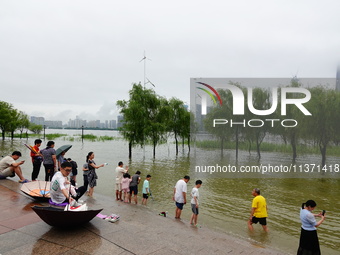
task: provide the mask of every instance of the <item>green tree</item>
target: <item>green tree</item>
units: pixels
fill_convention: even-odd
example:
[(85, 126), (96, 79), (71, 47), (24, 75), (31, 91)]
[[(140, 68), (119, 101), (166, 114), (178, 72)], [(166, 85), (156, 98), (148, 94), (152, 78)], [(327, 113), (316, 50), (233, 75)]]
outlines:
[(187, 140), (188, 147), (189, 153), (190, 151), (191, 131), (191, 126), (193, 122), (194, 124), (194, 115), (190, 112), (186, 110), (182, 119), (184, 121), (182, 122), (181, 123), (181, 128), (180, 136), (182, 139), (183, 148), (184, 148), (185, 140)]
[(330, 144), (333, 141), (339, 136), (340, 116), (340, 92), (333, 90), (329, 90), (321, 86), (310, 88), (311, 96), (311, 100), (305, 104), (306, 108), (312, 113), (312, 117), (310, 118), (305, 117), (303, 122), (304, 126), (304, 135), (307, 139), (316, 141), (320, 151), (322, 158), (322, 165), (324, 166), (326, 163), (326, 158), (327, 148)]
[(29, 128), (29, 130), (35, 134), (40, 134), (43, 129), (43, 126), (42, 125), (38, 125), (33, 123), (30, 123)]
[(184, 140), (190, 136), (190, 113), (185, 109), (183, 101), (180, 100), (176, 98), (171, 98), (169, 101), (169, 108), (170, 112), (169, 113), (168, 124), (169, 132), (170, 132), (174, 135), (176, 150), (176, 155), (178, 155), (178, 139), (181, 138), (184, 145)]
[[(304, 116), (300, 109), (299, 109), (294, 105), (287, 105), (285, 119), (293, 119), (297, 121), (298, 125), (294, 127), (285, 127), (281, 125), (275, 125), (275, 127), (271, 129), (273, 134), (280, 135), (286, 144), (289, 143), (292, 148), (292, 161), (295, 162), (297, 157), (297, 146), (302, 134)], [(274, 119), (281, 119), (281, 97), (279, 92), (279, 100), (278, 107), (274, 115)], [(301, 84), (295, 76), (291, 81), (290, 85), (286, 86), (287, 87), (297, 88), (301, 87)], [(297, 99), (305, 96), (298, 93), (291, 93), (287, 96), (291, 99)], [(306, 117), (309, 118), (311, 117)]]
[(6, 102), (2, 101), (0, 101), (0, 128), (2, 132), (2, 139), (5, 140), (5, 133), (9, 131), (11, 123), (13, 107), (12, 105)]
[(223, 104), (224, 105), (215, 105), (217, 106), (211, 108), (210, 112), (207, 114), (203, 120), (204, 126), (206, 131), (218, 138), (220, 141), (221, 157), (223, 157), (223, 155), (224, 143), (230, 139), (232, 135), (232, 131), (230, 128), (229, 124), (224, 123), (224, 121), (218, 121), (219, 125), (215, 123), (215, 127), (214, 124), (214, 120), (219, 119), (229, 119), (232, 115), (232, 109), (228, 102), (230, 102), (229, 98), (230, 98), (228, 94), (231, 93), (224, 90), (218, 90), (218, 92), (222, 100)]
[[(262, 143), (269, 130), (270, 126), (265, 119), (271, 119), (271, 115), (256, 115), (250, 112), (247, 108), (245, 116), (247, 117), (248, 121), (244, 131), (245, 133), (245, 137), (251, 142), (249, 143), (256, 142), (256, 147), (258, 158), (261, 158), (261, 154), (260, 149)], [(259, 110), (267, 110), (271, 108), (270, 94), (268, 90), (263, 88), (254, 88), (251, 93), (250, 89), (248, 89), (248, 97), (252, 95), (251, 102), (254, 109)], [(257, 120), (250, 123), (249, 124), (249, 120), (253, 120)], [(262, 127), (261, 123), (264, 123)]]
[(22, 134), (25, 129), (28, 130), (30, 125), (30, 120), (29, 122), (28, 114), (27, 116), (24, 112), (20, 111), (18, 117), (18, 129), (20, 132), (20, 139), (22, 138)]
[(145, 134), (148, 141), (152, 143), (153, 147), (153, 157), (155, 157), (156, 150), (156, 146), (161, 143), (166, 142), (166, 134), (168, 130), (167, 124), (169, 119), (170, 111), (167, 100), (164, 98), (158, 97), (155, 93), (151, 93), (146, 95), (145, 100), (146, 110), (147, 108), (147, 114), (145, 130)]
[(133, 84), (132, 88), (129, 92), (130, 99), (128, 101), (122, 100), (117, 101), (117, 105), (120, 109), (120, 113), (124, 116), (124, 123), (120, 130), (122, 132), (124, 139), (128, 141), (129, 145), (129, 158), (133, 157), (132, 156), (132, 148), (137, 145), (144, 146), (146, 138), (145, 137), (145, 131), (147, 112), (145, 105), (145, 94), (149, 92), (145, 90), (140, 83), (138, 84)]
[(18, 128), (19, 124), (19, 112), (15, 109), (11, 109), (10, 112), (11, 118), (9, 119), (8, 126), (8, 130), (6, 131), (10, 132), (12, 141), (14, 138), (14, 133), (17, 128)]

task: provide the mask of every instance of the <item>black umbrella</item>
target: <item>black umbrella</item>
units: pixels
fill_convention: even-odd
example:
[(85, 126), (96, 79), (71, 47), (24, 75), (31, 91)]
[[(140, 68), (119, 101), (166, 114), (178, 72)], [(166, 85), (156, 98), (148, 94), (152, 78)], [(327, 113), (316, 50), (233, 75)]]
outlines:
[(34, 206), (30, 208), (32, 208), (43, 221), (52, 226), (61, 227), (72, 227), (81, 225), (86, 223), (90, 221), (99, 213), (104, 209), (93, 210), (81, 211), (66, 211), (62, 208), (57, 208), (49, 206)]
[(73, 145), (64, 145), (60, 147), (56, 150), (56, 156), (58, 157), (63, 151), (67, 152), (72, 146)]

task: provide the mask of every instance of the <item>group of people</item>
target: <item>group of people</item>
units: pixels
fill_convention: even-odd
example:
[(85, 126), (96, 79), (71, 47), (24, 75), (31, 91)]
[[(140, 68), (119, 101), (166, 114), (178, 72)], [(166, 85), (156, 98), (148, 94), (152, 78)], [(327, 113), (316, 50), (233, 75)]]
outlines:
[[(299, 245), (297, 255), (303, 255), (307, 254), (314, 255), (319, 255), (321, 254), (319, 242), (317, 232), (317, 227), (320, 226), (325, 219), (325, 210), (317, 214), (313, 214), (313, 212), (316, 207), (316, 202), (313, 200), (309, 200), (302, 204), (300, 211), (300, 219), (302, 224)], [(252, 224), (260, 223), (264, 231), (268, 232), (267, 223), (266, 218), (268, 217), (267, 210), (267, 206), (265, 198), (260, 194), (260, 189), (256, 188), (252, 190), (253, 199), (250, 217), (248, 221), (248, 226), (249, 230), (253, 231), (253, 227)], [(318, 221), (316, 221), (316, 217), (322, 218)]]
[[(50, 192), (52, 202), (56, 204), (70, 203), (74, 200), (78, 200), (87, 190), (89, 185), (88, 195), (92, 198), (97, 178), (96, 169), (104, 167), (104, 164), (96, 165), (94, 161), (94, 153), (90, 151), (86, 157), (86, 162), (83, 167), (84, 186), (75, 188), (75, 178), (69, 180), (68, 177), (75, 168), (76, 164), (72, 164), (72, 160), (62, 160), (58, 166), (59, 171), (55, 171), (57, 163), (53, 141), (49, 141), (46, 148), (40, 151), (41, 140), (37, 139), (31, 153), (33, 166), (32, 177), (33, 182), (38, 176), (42, 162), (45, 168), (45, 181), (51, 179), (51, 187)], [(317, 214), (312, 213), (316, 206), (316, 201), (309, 200), (305, 203), (303, 203), (300, 212), (300, 219), (302, 224), (298, 251), (297, 255), (308, 254), (321, 254), (316, 228), (322, 224), (325, 219), (325, 212)], [(116, 200), (121, 201), (138, 204), (138, 185), (141, 180), (141, 172), (137, 171), (132, 177), (128, 172), (128, 166), (124, 167), (123, 162), (120, 161), (116, 169)], [(253, 199), (250, 216), (248, 222), (248, 229), (253, 232), (253, 224), (260, 223), (264, 231), (268, 232), (267, 221), (268, 216), (266, 199), (261, 194), (260, 189), (256, 188), (252, 190)], [(0, 179), (17, 175), (21, 184), (29, 181), (23, 177), (21, 166), (25, 161), (15, 162), (23, 155), (18, 151), (14, 151), (11, 156), (6, 156), (0, 160)], [(175, 219), (180, 219), (182, 210), (187, 202), (187, 184), (190, 180), (190, 176), (184, 176), (184, 178), (179, 180), (174, 187), (173, 198), (176, 206), (175, 215)], [(196, 180), (195, 185), (191, 192), (191, 201), (190, 199), (192, 214), (190, 221), (191, 225), (198, 226), (199, 202), (199, 189), (202, 184), (202, 180)], [(147, 175), (143, 183), (142, 193), (142, 204), (146, 206), (149, 196), (151, 195), (150, 184), (151, 175)], [(320, 217), (320, 221), (316, 221), (316, 217)]]
[[(175, 219), (180, 219), (183, 208), (187, 201), (186, 192), (187, 194), (187, 184), (190, 180), (190, 176), (185, 175), (183, 179), (178, 180), (174, 188), (173, 197), (173, 199), (175, 202), (176, 207), (175, 212)], [(196, 180), (195, 185), (192, 190), (191, 193), (191, 207), (192, 213), (190, 221), (190, 224), (194, 226), (199, 227), (198, 222), (197, 224), (198, 219), (199, 209), (199, 190), (198, 190), (201, 186), (202, 185), (202, 181), (200, 180)]]
[[(128, 165), (124, 169), (124, 165), (121, 160), (115, 170), (116, 174), (115, 184), (116, 196), (116, 201), (122, 201), (127, 203), (131, 203), (132, 201), (136, 204), (138, 204), (138, 185), (141, 180), (140, 176), (142, 172), (138, 171), (132, 176), (128, 173)], [(147, 175), (143, 183), (142, 192), (142, 205), (147, 205), (148, 198), (151, 196), (150, 183), (151, 175)]]
[[(321, 225), (325, 219), (325, 210), (317, 214), (313, 214), (313, 212), (316, 207), (316, 202), (313, 200), (309, 200), (302, 204), (300, 211), (300, 219), (302, 224), (299, 245), (297, 255), (303, 255), (307, 254), (312, 255), (319, 255), (321, 254), (317, 231), (317, 227)], [(261, 194), (261, 190), (255, 187), (252, 191), (253, 198), (250, 216), (248, 222), (248, 228), (250, 231), (254, 231), (253, 224), (258, 224), (259, 222), (265, 232), (268, 232), (267, 221), (268, 216), (266, 199)], [(176, 219), (180, 219), (181, 213), (186, 202), (187, 184), (190, 180), (190, 176), (185, 176), (177, 182), (174, 189), (173, 199), (176, 205), (175, 216)], [(202, 186), (202, 180), (197, 180), (194, 187), (191, 192), (191, 203), (192, 215), (190, 220), (190, 224), (197, 226), (198, 211), (199, 205), (199, 193), (198, 189)], [(320, 217), (320, 221), (316, 221), (316, 217)]]
[[(97, 165), (94, 161), (94, 153), (90, 151), (86, 157), (86, 162), (83, 167), (84, 186), (76, 188), (77, 163), (70, 158), (65, 159), (65, 151), (63, 151), (57, 156), (54, 148), (55, 144), (54, 141), (48, 141), (46, 148), (39, 150), (42, 143), (42, 139), (36, 139), (30, 153), (32, 161), (33, 169), (31, 177), (32, 177), (32, 181), (36, 181), (38, 177), (42, 163), (45, 169), (45, 181), (51, 181), (51, 187), (50, 193), (51, 197), (51, 203), (56, 205), (68, 203), (72, 200), (77, 200), (86, 192), (89, 186), (88, 196), (93, 197), (94, 188), (96, 184), (97, 175), (95, 170), (105, 165)], [(3, 179), (7, 177), (14, 177), (15, 173), (19, 178), (20, 183), (30, 182), (22, 175), (21, 165), (26, 161), (15, 162), (23, 155), (18, 151), (14, 151), (11, 156), (4, 157), (0, 162), (0, 179)]]
[(83, 186), (76, 187), (75, 178), (73, 180), (72, 177), (68, 179), (69, 175), (74, 172), (74, 169), (77, 165), (75, 161), (69, 160), (64, 160), (60, 165), (60, 170), (56, 172), (52, 178), (51, 183), (51, 188), (50, 192), (51, 196), (51, 200), (53, 204), (60, 205), (67, 203), (72, 203), (73, 200), (78, 201), (78, 199), (88, 191), (88, 196), (93, 198), (94, 188), (97, 184), (97, 178), (96, 169), (104, 167), (104, 164), (98, 165), (94, 162), (95, 155), (92, 151), (87, 154), (86, 158), (86, 162), (83, 166), (83, 174), (84, 182)]

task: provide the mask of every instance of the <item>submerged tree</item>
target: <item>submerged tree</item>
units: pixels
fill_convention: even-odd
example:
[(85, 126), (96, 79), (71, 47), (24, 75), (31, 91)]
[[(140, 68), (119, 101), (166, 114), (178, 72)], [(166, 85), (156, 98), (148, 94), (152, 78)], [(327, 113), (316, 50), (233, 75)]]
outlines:
[[(301, 110), (294, 105), (290, 104), (286, 106), (286, 114), (284, 115), (285, 119), (294, 120), (297, 122), (297, 125), (293, 127), (285, 127), (282, 125), (275, 125), (275, 128), (272, 129), (272, 133), (276, 135), (280, 135), (283, 140), (285, 144), (290, 143), (292, 150), (292, 161), (295, 162), (297, 157), (297, 147), (303, 131), (303, 122), (306, 118), (310, 118), (310, 116), (305, 116), (301, 111)], [(279, 93), (279, 101), (277, 110), (275, 114), (274, 119), (280, 119), (281, 115), (281, 97)], [(293, 99), (299, 99), (305, 96), (300, 93), (295, 93), (293, 92), (288, 94), (286, 98)], [(302, 87), (297, 78), (293, 78), (289, 86), (286, 87), (297, 88)]]
[[(178, 155), (178, 139), (181, 138), (184, 146), (184, 141), (185, 139), (190, 137), (190, 113), (185, 109), (183, 101), (180, 100), (176, 98), (171, 98), (169, 101), (169, 107), (170, 109), (168, 122), (169, 132), (170, 132), (174, 135), (176, 150), (176, 155)], [(187, 145), (190, 147), (190, 144)], [(190, 142), (188, 139), (188, 143)]]
[(43, 128), (43, 126), (41, 125), (36, 124), (32, 123), (30, 123), (29, 128), (29, 130), (35, 134), (40, 134), (42, 132)]
[(120, 129), (124, 137), (129, 143), (129, 158), (132, 158), (132, 147), (139, 145), (142, 147), (149, 143), (151, 143), (153, 147), (153, 155), (155, 158), (156, 150), (156, 146), (167, 141), (168, 134), (172, 132), (177, 140), (179, 136), (183, 138), (189, 137), (190, 117), (189, 119), (190, 114), (185, 112), (182, 101), (175, 99), (169, 101), (165, 98), (159, 96), (151, 89), (146, 89), (140, 84), (133, 84), (133, 86), (129, 93), (130, 97), (128, 101), (124, 100), (117, 101), (117, 105), (120, 109), (120, 113), (124, 116), (123, 126)]
[(330, 144), (337, 137), (339, 137), (340, 128), (340, 92), (333, 90), (328, 90), (323, 87), (319, 86), (320, 87), (311, 88), (310, 91), (312, 95), (310, 101), (306, 104), (306, 108), (309, 109), (312, 114), (312, 118), (305, 118), (304, 122), (304, 136), (308, 139), (316, 141), (320, 151), (322, 158), (322, 166), (324, 166), (326, 162), (326, 156), (327, 148)]
[(206, 115), (203, 121), (205, 129), (220, 140), (220, 144), (221, 156), (223, 156), (224, 142), (229, 141), (232, 135), (232, 131), (224, 119), (231, 119), (228, 117), (232, 116), (232, 109), (228, 101), (228, 92), (224, 90), (220, 90), (218, 91), (223, 103), (222, 105), (217, 105), (211, 108), (210, 112)]
[(124, 120), (122, 128), (120, 128), (124, 138), (128, 141), (129, 145), (129, 158), (133, 157), (132, 156), (132, 147), (137, 145), (144, 146), (145, 142), (145, 130), (147, 113), (145, 105), (145, 95), (147, 92), (140, 83), (138, 84), (133, 84), (133, 88), (129, 91), (130, 101), (122, 100), (117, 101), (117, 105), (120, 109), (120, 113), (124, 116)]
[(22, 138), (22, 134), (25, 129), (28, 130), (30, 125), (30, 123), (29, 119), (27, 115), (21, 111), (19, 111), (18, 118), (18, 126), (17, 128), (20, 132), (20, 139)]
[(155, 157), (156, 151), (156, 146), (160, 143), (166, 142), (166, 134), (168, 130), (168, 126), (167, 126), (169, 118), (170, 112), (170, 108), (169, 110), (167, 99), (158, 97), (155, 93), (151, 93), (146, 96), (145, 101), (147, 112), (145, 131), (146, 138), (152, 143), (153, 147), (153, 157)]

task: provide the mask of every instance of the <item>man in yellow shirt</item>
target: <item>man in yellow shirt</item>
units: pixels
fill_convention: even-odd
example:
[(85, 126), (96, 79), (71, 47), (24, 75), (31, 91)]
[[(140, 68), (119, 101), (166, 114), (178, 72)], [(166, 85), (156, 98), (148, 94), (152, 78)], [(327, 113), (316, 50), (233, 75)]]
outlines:
[(267, 206), (265, 198), (261, 195), (260, 194), (260, 189), (256, 188), (252, 190), (252, 194), (254, 198), (252, 202), (252, 207), (250, 217), (248, 222), (248, 226), (249, 230), (253, 231), (253, 225), (252, 227), (253, 222), (255, 224), (259, 222), (261, 224), (264, 231), (268, 232), (267, 224), (266, 219), (268, 217), (267, 210)]

